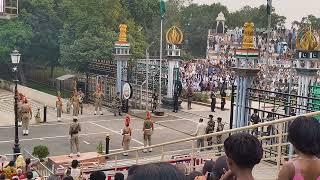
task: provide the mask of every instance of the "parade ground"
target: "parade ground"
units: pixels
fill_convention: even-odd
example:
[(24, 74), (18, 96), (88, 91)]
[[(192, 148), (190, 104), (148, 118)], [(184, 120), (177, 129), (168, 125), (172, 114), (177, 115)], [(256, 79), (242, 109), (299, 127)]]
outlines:
[[(152, 118), (155, 123), (155, 130), (152, 139), (152, 144), (157, 144), (190, 137), (195, 131), (199, 118), (203, 118), (206, 122), (208, 119), (208, 115), (213, 114), (215, 121), (217, 117), (222, 117), (226, 129), (229, 127), (229, 110), (222, 111), (218, 108), (215, 113), (210, 113), (210, 107), (193, 104), (193, 109), (189, 110), (186, 110), (186, 103), (183, 102), (181, 111), (177, 113), (172, 112), (171, 109), (162, 109), (166, 112), (164, 117)], [(85, 105), (84, 114), (79, 116), (79, 120), (82, 130), (80, 134), (80, 148), (81, 152), (96, 152), (100, 140), (105, 148), (105, 138), (108, 133), (110, 136), (110, 151), (113, 152), (121, 150), (122, 146), (122, 136), (120, 131), (124, 126), (124, 121), (125, 113), (120, 116), (114, 116), (110, 109), (106, 108), (104, 110), (104, 115), (93, 115), (93, 108), (91, 104)], [(50, 156), (65, 155), (70, 153), (70, 145), (68, 132), (70, 123), (72, 122), (72, 116), (68, 114), (63, 115), (62, 122), (58, 122), (54, 116), (55, 112), (54, 108), (48, 108), (48, 119), (46, 123), (35, 124), (34, 119), (31, 121), (29, 136), (22, 136), (20, 127), (19, 130), (20, 148), (26, 152), (32, 153), (34, 146), (40, 145), (44, 145), (48, 147), (50, 152)], [(0, 152), (3, 154), (11, 154), (14, 141), (14, 126), (10, 122), (7, 126), (2, 122), (0, 129)], [(133, 129), (131, 147), (139, 147), (143, 146), (143, 136), (142, 127), (144, 119), (131, 115), (131, 126)], [(134, 111), (134, 114), (140, 114), (140, 117), (144, 116), (145, 111)], [(179, 147), (172, 147), (172, 149), (178, 149), (182, 148), (179, 144)], [(190, 144), (185, 144), (186, 148), (191, 148)]]

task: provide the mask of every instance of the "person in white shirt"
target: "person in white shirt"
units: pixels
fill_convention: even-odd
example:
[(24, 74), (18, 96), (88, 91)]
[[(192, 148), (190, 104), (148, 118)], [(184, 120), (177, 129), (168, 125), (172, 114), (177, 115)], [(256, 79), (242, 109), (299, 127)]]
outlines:
[[(197, 126), (196, 132), (192, 135), (197, 136), (201, 136), (206, 134), (206, 127), (207, 127), (205, 123), (204, 123), (202, 118), (201, 117)], [(204, 138), (201, 138), (197, 139), (197, 148), (201, 148), (200, 151), (203, 151), (204, 143)]]

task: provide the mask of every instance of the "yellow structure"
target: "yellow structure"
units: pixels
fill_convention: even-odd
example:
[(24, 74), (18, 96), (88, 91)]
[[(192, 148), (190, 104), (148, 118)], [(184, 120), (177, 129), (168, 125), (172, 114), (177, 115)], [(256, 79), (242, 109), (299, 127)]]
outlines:
[(254, 23), (250, 22), (246, 22), (244, 25), (244, 34), (242, 46), (243, 49), (254, 49)]
[(297, 38), (296, 41), (296, 48), (299, 50), (309, 51), (320, 50), (320, 32), (317, 33), (316, 31), (312, 29), (311, 24), (305, 24), (298, 32)]
[(127, 25), (125, 24), (120, 24), (119, 26), (120, 32), (118, 42), (127, 43)]
[(182, 43), (183, 39), (183, 34), (182, 32), (178, 27), (174, 26), (172, 27), (167, 31), (166, 36), (166, 40), (168, 44), (173, 44), (178, 45)]

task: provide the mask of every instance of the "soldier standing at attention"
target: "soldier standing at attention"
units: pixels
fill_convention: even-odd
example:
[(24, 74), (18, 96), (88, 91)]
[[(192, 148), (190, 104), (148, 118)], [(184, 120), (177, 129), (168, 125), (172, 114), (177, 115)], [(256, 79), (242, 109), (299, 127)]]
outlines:
[(94, 115), (98, 114), (97, 113), (97, 111), (100, 111), (100, 115), (103, 115), (102, 108), (102, 101), (104, 97), (104, 95), (101, 89), (102, 88), (96, 88), (98, 89), (94, 92), (93, 96), (95, 100), (95, 110)]
[[(224, 127), (224, 124), (222, 123), (222, 119), (223, 118), (219, 117), (217, 119), (217, 128), (216, 132), (220, 132), (223, 131)], [(222, 142), (222, 135), (217, 135), (217, 144), (221, 144)], [(220, 153), (221, 149), (221, 148), (222, 147), (218, 146), (218, 150)]]
[(80, 113), (82, 116), (83, 112), (83, 106), (84, 94), (81, 89), (81, 87), (78, 92), (78, 96), (80, 109)]
[(22, 125), (22, 119), (21, 108), (23, 104), (23, 99), (24, 99), (22, 94), (20, 93), (19, 92), (18, 101), (18, 106), (17, 110), (18, 114), (18, 127), (21, 127)]
[(187, 101), (187, 108), (188, 110), (192, 109), (191, 106), (193, 95), (193, 93), (191, 85), (190, 84), (188, 88)]
[(159, 98), (158, 93), (154, 92), (152, 96), (152, 101), (153, 99), (152, 104), (152, 112), (155, 112), (157, 108), (158, 104), (158, 100)]
[(211, 112), (215, 112), (216, 100), (216, 95), (214, 91), (211, 91)]
[(73, 118), (73, 122), (71, 124), (69, 129), (70, 141), (71, 152), (69, 156), (70, 157), (74, 156), (73, 155), (74, 145), (76, 148), (78, 158), (79, 157), (80, 157), (79, 140), (79, 132), (81, 131), (81, 127), (77, 119), (78, 118)]
[[(213, 115), (209, 115), (209, 120), (207, 124), (206, 133), (207, 134), (209, 134), (214, 133), (215, 123), (213, 120)], [(211, 147), (213, 144), (213, 139), (212, 137), (208, 137), (207, 139), (208, 145), (209, 148), (207, 149), (212, 149), (212, 147)]]
[(72, 95), (71, 100), (73, 108), (73, 116), (76, 117), (78, 116), (79, 112), (79, 98), (78, 100), (76, 89), (73, 93), (73, 97)]
[(32, 112), (31, 105), (28, 104), (28, 101), (25, 97), (24, 101), (24, 105), (23, 103), (21, 107), (21, 111), (22, 123), (23, 135), (28, 135), (29, 133), (29, 126), (30, 120), (32, 116)]
[(58, 96), (57, 99), (56, 104), (57, 114), (57, 118), (58, 122), (61, 122), (61, 118), (63, 109), (61, 108), (63, 108), (63, 104), (60, 96)]
[[(143, 131), (144, 145), (145, 149), (143, 151), (144, 153), (148, 152), (147, 147), (147, 146), (151, 146), (151, 135), (153, 134), (154, 128), (153, 122), (151, 120), (151, 116), (150, 112), (147, 112), (146, 119), (144, 122), (143, 127)], [(152, 152), (152, 148), (149, 148), (149, 152)]]
[(173, 107), (173, 112), (177, 113), (178, 111), (179, 101), (178, 92), (175, 87), (174, 93), (174, 97), (173, 98), (174, 101), (173, 104), (174, 102)]
[(226, 102), (226, 95), (225, 91), (222, 91), (221, 94), (221, 110), (224, 111), (225, 107), (224, 109)]
[[(128, 126), (130, 126), (130, 117), (128, 114), (125, 119), (125, 126), (122, 130), (123, 139), (122, 142), (123, 150), (125, 151), (129, 150), (130, 142), (131, 141), (132, 129)], [(128, 153), (125, 153), (122, 155), (127, 156), (128, 156)]]
[(120, 92), (117, 92), (117, 94), (114, 98), (113, 101), (112, 105), (113, 104), (114, 111), (114, 115), (115, 117), (118, 113), (120, 117), (121, 115), (121, 101)]

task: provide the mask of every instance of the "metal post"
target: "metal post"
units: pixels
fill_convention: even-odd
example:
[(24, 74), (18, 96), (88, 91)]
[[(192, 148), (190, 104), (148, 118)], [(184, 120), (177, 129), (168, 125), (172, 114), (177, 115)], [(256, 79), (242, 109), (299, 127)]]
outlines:
[[(289, 105), (287, 112), (289, 113), (286, 115), (290, 115), (291, 105), (291, 100), (290, 96), (291, 98), (292, 82), (293, 66), (293, 59), (291, 59), (290, 77), (289, 81), (289, 85), (288, 94), (289, 94), (288, 101), (288, 107)], [(292, 159), (294, 149), (292, 144), (290, 142), (289, 147), (289, 160)]]
[(17, 67), (14, 67), (15, 77), (14, 84), (15, 82), (15, 93), (14, 98), (15, 102), (14, 106), (15, 118), (15, 143), (13, 149), (14, 157), (13, 155), (14, 159), (13, 157), (14, 161), (18, 155), (16, 155), (20, 153), (19, 139), (18, 128), (18, 91), (17, 87), (18, 81), (18, 76)]
[(161, 88), (162, 84), (162, 49), (163, 33), (163, 20), (161, 17), (161, 25), (160, 23), (161, 28), (160, 41), (160, 67), (159, 76), (160, 74), (159, 81), (159, 108), (161, 107), (162, 99), (162, 86)]
[(44, 112), (43, 110), (44, 114), (43, 117), (44, 115), (44, 119), (43, 122), (46, 123), (47, 121), (47, 105), (44, 105)]
[(232, 85), (231, 100), (231, 105), (230, 120), (230, 124), (229, 129), (232, 129), (233, 127), (233, 122), (234, 116), (233, 118), (234, 114), (234, 99), (235, 93), (234, 95), (235, 87), (236, 86)]
[(267, 33), (268, 31), (267, 36), (267, 59), (268, 57), (267, 61), (267, 65), (269, 65), (270, 61), (269, 63), (270, 56), (269, 51), (270, 42), (271, 30), (271, 23), (272, 7), (272, 0), (268, 0), (268, 5), (270, 9), (268, 13), (267, 11), (268, 15), (268, 22)]
[[(105, 154), (108, 155), (109, 154), (110, 142), (110, 135), (108, 134), (107, 133), (105, 141), (106, 145)], [(106, 156), (104, 157), (107, 159), (110, 157)]]
[(147, 60), (146, 64), (147, 68), (146, 69), (146, 84), (147, 82), (146, 89), (146, 94), (147, 92), (146, 99), (146, 109), (148, 112), (149, 98), (149, 67), (150, 61), (149, 57), (148, 48), (146, 50), (146, 62)]

